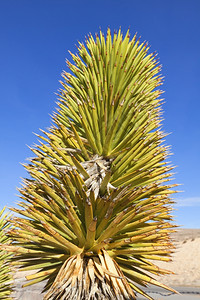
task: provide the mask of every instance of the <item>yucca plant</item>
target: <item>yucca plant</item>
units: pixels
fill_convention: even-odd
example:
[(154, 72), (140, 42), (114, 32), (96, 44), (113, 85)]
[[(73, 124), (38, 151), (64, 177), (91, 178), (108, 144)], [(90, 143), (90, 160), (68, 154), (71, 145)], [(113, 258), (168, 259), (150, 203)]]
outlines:
[[(11, 295), (12, 291), (12, 282), (13, 278), (12, 277), (12, 273), (10, 265), (10, 262), (11, 254), (6, 252), (0, 248), (0, 299), (3, 300), (10, 300), (12, 299)], [(7, 235), (7, 232), (11, 225), (8, 221), (8, 213), (4, 213), (5, 211), (5, 206), (0, 212), (0, 243), (4, 245), (9, 243), (9, 239)]]
[(54, 126), (39, 136), (40, 144), (32, 149), (35, 157), (30, 159), (30, 164), (25, 166), (32, 178), (25, 180), (20, 191), (22, 201), (18, 204), (21, 208), (13, 210), (22, 216), (13, 218), (12, 223), (17, 227), (10, 232), (14, 245), (3, 248), (15, 252), (15, 264), (19, 264), (23, 270), (39, 270), (34, 274), (27, 276), (27, 286), (47, 279), (44, 299), (135, 299), (138, 292), (149, 299), (153, 299), (140, 288), (152, 284), (172, 290), (154, 279), (153, 275), (171, 273), (168, 271), (158, 268), (154, 262), (158, 260), (169, 261), (173, 246), (169, 238), (174, 226), (171, 221), (171, 200), (170, 195), (175, 192), (170, 188), (176, 186), (169, 183), (172, 167), (166, 161), (168, 147), (163, 144), (164, 134), (161, 130), (161, 92), (158, 87), (162, 82), (159, 64), (154, 53), (148, 53), (149, 48), (147, 43), (140, 43), (136, 36), (130, 39), (129, 30), (124, 37), (120, 30), (112, 36), (109, 28), (105, 38), (102, 32), (94, 38), (90, 34), (85, 44), (79, 43), (77, 55), (72, 54), (73, 63), (67, 62), (70, 72), (62, 72), (63, 79), (58, 112), (53, 115)]

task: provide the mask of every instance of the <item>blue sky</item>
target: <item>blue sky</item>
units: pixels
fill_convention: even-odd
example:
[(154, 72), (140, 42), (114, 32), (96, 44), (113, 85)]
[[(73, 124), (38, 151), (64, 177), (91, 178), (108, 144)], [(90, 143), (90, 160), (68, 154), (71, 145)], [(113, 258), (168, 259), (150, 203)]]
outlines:
[(26, 158), (33, 155), (26, 145), (32, 145), (38, 141), (33, 132), (39, 133), (39, 128), (45, 129), (51, 125), (50, 115), (55, 109), (56, 93), (60, 86), (59, 82), (62, 70), (66, 69), (65, 60), (70, 58), (68, 51), (76, 52), (76, 45), (78, 40), (83, 41), (88, 33), (98, 33), (100, 26), (104, 33), (109, 25), (112, 30), (121, 27), (124, 34), (129, 27), (132, 36), (137, 31), (142, 41), (147, 40), (151, 46), (151, 51), (157, 51), (160, 62), (163, 66), (162, 73), (166, 78), (163, 87), (165, 91), (164, 118), (163, 124), (165, 132), (173, 133), (166, 138), (166, 143), (172, 145), (172, 151), (174, 155), (169, 158), (176, 167), (176, 182), (184, 184), (179, 188), (184, 191), (176, 195), (177, 204), (175, 208), (176, 222), (186, 228), (200, 228), (200, 120), (199, 116), (200, 104), (199, 98), (200, 72), (200, 0), (170, 0), (166, 1), (154, 0), (137, 1), (133, 0), (103, 0), (99, 1), (91, 0), (80, 1), (54, 0), (5, 0), (0, 2), (0, 95), (1, 107), (0, 130), (1, 156), (0, 179), (0, 209), (5, 205), (15, 206), (18, 201), (16, 187), (20, 187), (21, 177), (26, 177), (26, 172), (20, 164), (26, 162)]

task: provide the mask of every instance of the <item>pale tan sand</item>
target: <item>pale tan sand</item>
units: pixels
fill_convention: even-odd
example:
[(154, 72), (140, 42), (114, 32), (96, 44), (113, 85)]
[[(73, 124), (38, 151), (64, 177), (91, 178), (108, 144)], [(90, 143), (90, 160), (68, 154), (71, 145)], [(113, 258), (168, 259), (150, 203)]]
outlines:
[(178, 229), (177, 233), (173, 234), (173, 238), (175, 242), (176, 247), (175, 252), (172, 256), (172, 262), (164, 263), (166, 262), (159, 262), (156, 264), (162, 268), (172, 271), (176, 275), (170, 275), (159, 277), (159, 281), (168, 285), (173, 286), (187, 286), (200, 287), (200, 229)]

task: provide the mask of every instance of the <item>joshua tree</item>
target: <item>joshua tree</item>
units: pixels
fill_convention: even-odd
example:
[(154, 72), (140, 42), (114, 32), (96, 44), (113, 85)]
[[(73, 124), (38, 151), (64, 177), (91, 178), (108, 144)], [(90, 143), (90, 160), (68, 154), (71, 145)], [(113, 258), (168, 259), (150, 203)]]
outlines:
[[(10, 260), (11, 254), (9, 254), (2, 250), (0, 250), (0, 299), (3, 300), (11, 300), (12, 286), (12, 274), (10, 266)], [(9, 243), (9, 239), (7, 235), (7, 230), (9, 229), (10, 225), (8, 221), (8, 213), (4, 214), (5, 208), (5, 206), (0, 212), (0, 243), (4, 245)]]
[(164, 134), (161, 130), (161, 92), (158, 87), (162, 82), (159, 65), (155, 53), (148, 53), (149, 48), (147, 43), (141, 43), (135, 36), (131, 39), (128, 31), (124, 37), (120, 30), (112, 36), (109, 28), (105, 38), (102, 32), (94, 38), (90, 34), (85, 44), (79, 43), (77, 55), (71, 54), (73, 62), (67, 62), (70, 72), (62, 72), (63, 79), (58, 112), (53, 115), (54, 126), (39, 136), (40, 144), (32, 149), (35, 156), (26, 167), (31, 177), (24, 180), (21, 195), (20, 209), (12, 209), (22, 216), (13, 218), (12, 223), (17, 227), (9, 233), (13, 241), (13, 246), (3, 248), (15, 252), (14, 262), (20, 265), (23, 270), (40, 270), (27, 277), (28, 285), (47, 279), (44, 299), (83, 299), (135, 299), (137, 292), (151, 299), (139, 286), (152, 284), (172, 290), (153, 278), (153, 274), (169, 274), (170, 272), (157, 267), (154, 261), (160, 260), (169, 261), (173, 246), (169, 235), (174, 226), (171, 221), (171, 200), (170, 195), (174, 192), (171, 188), (176, 185), (169, 184), (171, 167), (166, 161), (168, 147), (163, 144)]

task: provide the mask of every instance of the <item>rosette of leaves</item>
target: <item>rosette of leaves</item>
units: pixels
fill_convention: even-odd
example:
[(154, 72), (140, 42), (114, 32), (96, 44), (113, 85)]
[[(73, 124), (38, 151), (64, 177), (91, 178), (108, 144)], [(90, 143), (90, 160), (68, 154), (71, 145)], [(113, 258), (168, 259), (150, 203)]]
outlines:
[(162, 82), (159, 65), (155, 53), (149, 53), (148, 43), (140, 43), (136, 36), (131, 39), (128, 31), (124, 37), (120, 30), (112, 36), (109, 28), (105, 37), (102, 32), (94, 38), (90, 34), (85, 44), (79, 43), (77, 55), (71, 54), (73, 62), (68, 62), (69, 72), (63, 72), (63, 79), (58, 112), (53, 116), (54, 126), (39, 136), (40, 144), (31, 149), (35, 155), (26, 167), (32, 179), (25, 179), (20, 191), (22, 200), (19, 204), (20, 209), (12, 209), (21, 215), (13, 219), (12, 223), (17, 227), (10, 233), (14, 244), (6, 249), (16, 253), (15, 263), (21, 265), (22, 270), (39, 270), (34, 274), (27, 276), (27, 285), (46, 280), (44, 299), (135, 299), (138, 292), (150, 300), (152, 298), (140, 288), (152, 284), (172, 290), (154, 279), (154, 275), (171, 273), (156, 266), (156, 260), (169, 261), (173, 246), (169, 238), (174, 226), (171, 220), (172, 201), (170, 195), (175, 192), (171, 188), (175, 186), (169, 183), (172, 167), (166, 160), (168, 148), (163, 142), (164, 134), (161, 130), (162, 99), (159, 98), (162, 93), (158, 88)]
[(10, 227), (10, 223), (8, 221), (8, 213), (4, 214), (5, 208), (5, 206), (0, 212), (0, 299), (5, 300), (9, 300), (14, 299), (11, 297), (12, 289), (12, 274), (10, 266), (10, 260), (11, 254), (6, 252), (5, 251), (1, 249), (1, 244), (5, 245), (10, 243), (8, 236), (7, 237), (7, 232)]

